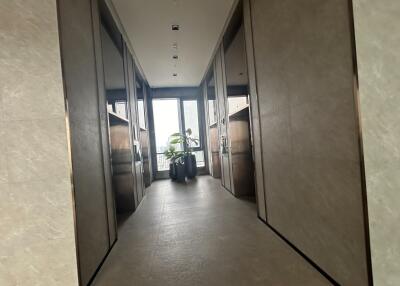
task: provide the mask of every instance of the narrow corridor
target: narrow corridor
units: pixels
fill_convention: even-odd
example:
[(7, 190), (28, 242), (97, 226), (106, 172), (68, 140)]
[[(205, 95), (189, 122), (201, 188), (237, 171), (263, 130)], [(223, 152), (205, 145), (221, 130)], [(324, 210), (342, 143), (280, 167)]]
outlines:
[(256, 217), (256, 207), (253, 202), (236, 199), (221, 187), (219, 181), (209, 176), (203, 176), (185, 185), (177, 184), (167, 180), (154, 182), (147, 191), (147, 195), (137, 211), (120, 225), (119, 238), (96, 278), (94, 285), (98, 286), (125, 285), (145, 286), (149, 285), (178, 286), (217, 285), (242, 286), (265, 285), (279, 286), (302, 285), (315, 286), (331, 284), (300, 256), (290, 248)]

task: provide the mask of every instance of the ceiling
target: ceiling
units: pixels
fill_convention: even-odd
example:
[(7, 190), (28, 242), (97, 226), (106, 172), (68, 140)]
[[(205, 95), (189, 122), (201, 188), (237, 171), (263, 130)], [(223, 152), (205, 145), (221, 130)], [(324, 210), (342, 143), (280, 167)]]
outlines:
[[(114, 5), (141, 66), (151, 87), (165, 87), (198, 86), (203, 77), (233, 4), (234, 0), (112, 0)], [(179, 25), (179, 31), (172, 31), (172, 25)], [(178, 59), (173, 59), (174, 55), (178, 55)]]

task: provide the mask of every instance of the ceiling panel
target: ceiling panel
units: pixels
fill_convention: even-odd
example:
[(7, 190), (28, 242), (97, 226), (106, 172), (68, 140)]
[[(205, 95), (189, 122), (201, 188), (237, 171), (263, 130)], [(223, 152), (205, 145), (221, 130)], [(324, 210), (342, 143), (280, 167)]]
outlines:
[[(153, 87), (198, 86), (204, 74), (234, 1), (235, 0), (112, 0), (137, 57), (149, 83)], [(179, 31), (172, 31), (172, 25), (179, 25)], [(173, 58), (174, 54), (178, 56), (177, 60)], [(174, 44), (178, 45), (174, 49)], [(178, 76), (173, 76), (174, 72)]]

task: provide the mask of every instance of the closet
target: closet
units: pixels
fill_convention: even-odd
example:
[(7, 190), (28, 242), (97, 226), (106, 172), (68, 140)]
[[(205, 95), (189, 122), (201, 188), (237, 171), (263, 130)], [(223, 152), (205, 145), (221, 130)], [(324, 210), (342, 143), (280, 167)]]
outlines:
[(238, 197), (255, 195), (250, 113), (249, 92), (249, 81), (247, 69), (245, 42), (242, 7), (238, 5), (231, 18), (215, 57), (211, 68), (204, 82), (205, 99), (208, 112), (208, 131), (210, 166), (210, 173), (215, 177), (221, 177), (221, 184), (234, 195)]
[[(143, 150), (141, 145), (146, 136), (139, 132), (141, 122), (146, 121), (147, 111), (139, 107), (138, 98), (145, 99), (142, 91), (147, 88), (147, 84), (131, 54), (108, 5), (102, 0), (83, 0), (81, 1), (58, 1), (61, 52), (69, 135), (75, 209), (75, 219), (77, 254), (80, 285), (89, 285), (98, 269), (117, 240), (118, 234), (118, 225), (117, 214), (131, 214), (139, 205), (145, 194), (143, 174), (144, 170)], [(152, 181), (147, 178), (147, 185)]]
[(218, 107), (215, 89), (215, 84), (214, 71), (211, 69), (206, 78), (204, 88), (205, 101), (206, 132), (208, 139), (209, 137), (208, 143), (209, 157), (209, 173), (215, 178), (221, 178), (221, 172), (220, 149), (219, 143), (218, 116)]

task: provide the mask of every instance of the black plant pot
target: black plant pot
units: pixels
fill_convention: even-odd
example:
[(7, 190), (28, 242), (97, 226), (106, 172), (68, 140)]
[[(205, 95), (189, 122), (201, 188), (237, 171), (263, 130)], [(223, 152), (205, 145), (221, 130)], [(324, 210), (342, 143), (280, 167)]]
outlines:
[(176, 163), (171, 162), (169, 165), (169, 177), (172, 179), (170, 180), (175, 180), (177, 179), (176, 164)]
[(196, 159), (195, 155), (191, 154), (185, 157), (185, 162), (186, 176), (191, 179), (197, 176), (197, 166)]
[(176, 172), (176, 181), (179, 182), (185, 182), (186, 180), (186, 174), (185, 165), (180, 163), (174, 163), (174, 168)]

